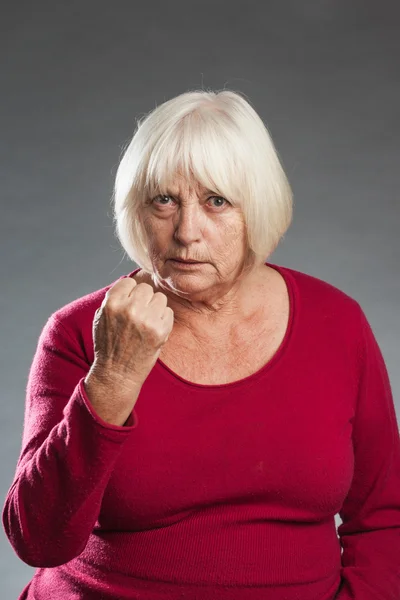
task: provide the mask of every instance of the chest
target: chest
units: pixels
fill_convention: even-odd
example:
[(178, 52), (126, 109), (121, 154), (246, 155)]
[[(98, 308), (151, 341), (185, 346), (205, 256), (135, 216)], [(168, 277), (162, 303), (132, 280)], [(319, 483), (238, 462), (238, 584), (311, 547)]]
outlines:
[(198, 344), (188, 340), (178, 334), (170, 338), (160, 353), (159, 359), (177, 375), (193, 383), (205, 385), (220, 385), (237, 381), (245, 378), (257, 372), (271, 360), (283, 342), (288, 324), (289, 316), (289, 305), (284, 303), (273, 318), (253, 323), (252, 327), (242, 331), (236, 343), (228, 342), (224, 344), (221, 340), (221, 336), (210, 337), (207, 343)]

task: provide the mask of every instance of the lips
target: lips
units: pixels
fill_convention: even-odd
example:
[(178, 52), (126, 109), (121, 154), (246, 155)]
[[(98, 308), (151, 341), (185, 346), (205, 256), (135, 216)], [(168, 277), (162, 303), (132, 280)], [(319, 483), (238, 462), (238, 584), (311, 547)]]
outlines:
[(195, 264), (201, 262), (199, 261), (184, 260), (180, 259), (170, 259), (178, 262), (179, 262), (191, 264)]

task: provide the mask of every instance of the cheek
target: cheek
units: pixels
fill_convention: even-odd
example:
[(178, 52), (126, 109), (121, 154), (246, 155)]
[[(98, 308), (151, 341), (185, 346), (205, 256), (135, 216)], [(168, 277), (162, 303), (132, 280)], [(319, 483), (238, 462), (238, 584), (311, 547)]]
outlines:
[(242, 225), (238, 223), (226, 223), (220, 232), (220, 237), (221, 241), (224, 240), (225, 244), (231, 247), (235, 247), (242, 246), (243, 241), (245, 238), (245, 231)]

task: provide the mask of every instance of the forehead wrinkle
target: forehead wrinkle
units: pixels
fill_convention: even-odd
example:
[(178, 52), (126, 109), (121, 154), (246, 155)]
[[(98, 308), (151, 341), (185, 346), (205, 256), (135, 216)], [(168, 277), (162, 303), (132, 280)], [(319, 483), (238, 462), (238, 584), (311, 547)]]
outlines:
[(196, 186), (189, 186), (185, 187), (181, 186), (176, 187), (172, 184), (166, 186), (166, 192), (178, 197), (182, 194), (184, 190), (188, 190), (189, 193), (194, 192), (199, 192), (200, 196), (205, 196), (211, 193), (216, 193), (212, 190), (204, 187), (200, 185)]

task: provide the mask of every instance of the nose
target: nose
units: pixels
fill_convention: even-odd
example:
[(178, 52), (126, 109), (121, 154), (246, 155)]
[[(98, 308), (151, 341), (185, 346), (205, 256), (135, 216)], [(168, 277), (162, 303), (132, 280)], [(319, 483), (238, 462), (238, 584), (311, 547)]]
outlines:
[(181, 206), (179, 208), (175, 227), (174, 238), (182, 244), (185, 245), (190, 245), (196, 242), (200, 241), (203, 222), (201, 211), (197, 203), (194, 203), (189, 205)]

